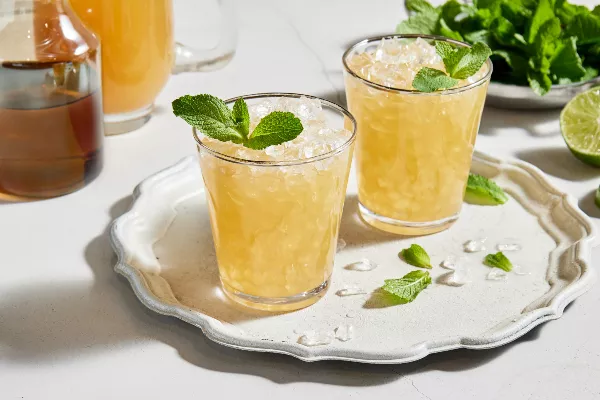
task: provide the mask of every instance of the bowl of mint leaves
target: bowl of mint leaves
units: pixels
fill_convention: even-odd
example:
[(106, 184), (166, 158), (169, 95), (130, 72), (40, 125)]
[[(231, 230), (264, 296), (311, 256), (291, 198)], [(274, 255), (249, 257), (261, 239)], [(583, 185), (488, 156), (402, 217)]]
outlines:
[(572, 97), (600, 83), (600, 4), (592, 10), (585, 6), (572, 4), (565, 0), (476, 0), (466, 3), (450, 0), (436, 7), (425, 0), (405, 0), (405, 5), (410, 17), (399, 23), (396, 29), (397, 33), (413, 33), (438, 35), (472, 44), (482, 42), (488, 45), (492, 51), (491, 59), (494, 68), (486, 102), (490, 105), (504, 108), (527, 109), (557, 108), (565, 105)]

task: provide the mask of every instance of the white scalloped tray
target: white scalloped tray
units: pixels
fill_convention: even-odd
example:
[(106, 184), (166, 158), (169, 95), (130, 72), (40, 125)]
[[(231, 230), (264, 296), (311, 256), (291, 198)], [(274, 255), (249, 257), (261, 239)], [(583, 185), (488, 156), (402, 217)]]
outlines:
[[(111, 240), (118, 259), (115, 270), (127, 278), (140, 301), (155, 312), (179, 318), (200, 328), (210, 339), (227, 346), (247, 350), (288, 354), (306, 361), (333, 359), (370, 363), (405, 363), (425, 357), (429, 354), (458, 348), (483, 349), (500, 346), (516, 339), (543, 322), (560, 317), (566, 305), (589, 289), (595, 278), (590, 266), (590, 252), (595, 233), (595, 227), (578, 208), (573, 198), (552, 186), (538, 169), (526, 163), (502, 161), (482, 154), (475, 154), (472, 171), (495, 179), (511, 195), (511, 200), (501, 207), (482, 207), (466, 205), (458, 222), (446, 232), (419, 238), (403, 238), (376, 231), (363, 224), (357, 215), (356, 184), (351, 178), (340, 235), (348, 244), (336, 257), (332, 287), (323, 299), (311, 307), (295, 312), (277, 315), (245, 309), (227, 300), (221, 292), (199, 167), (195, 157), (190, 157), (142, 182), (135, 190), (133, 208), (114, 222), (111, 232)], [(413, 268), (398, 259), (397, 252), (416, 241), (428, 250), (435, 266), (448, 254), (465, 256), (472, 282), (462, 287), (453, 287), (443, 284), (448, 271), (436, 266), (431, 272), (434, 282), (411, 304), (383, 307), (367, 295), (337, 297), (334, 292), (348, 284), (355, 284), (374, 292), (388, 278), (400, 277)], [(532, 273), (526, 276), (509, 275), (508, 281), (492, 281), (484, 279), (490, 269), (480, 264), (485, 253), (462, 253), (462, 242), (486, 235), (490, 251), (496, 243), (516, 240), (524, 246), (522, 251), (509, 254), (513, 261), (530, 269)], [(344, 322), (355, 327), (355, 338), (347, 342), (336, 341), (326, 346), (306, 347), (297, 343), (300, 332), (311, 329), (332, 330)], [(380, 265), (375, 270), (367, 272), (346, 270), (345, 266), (366, 256)]]

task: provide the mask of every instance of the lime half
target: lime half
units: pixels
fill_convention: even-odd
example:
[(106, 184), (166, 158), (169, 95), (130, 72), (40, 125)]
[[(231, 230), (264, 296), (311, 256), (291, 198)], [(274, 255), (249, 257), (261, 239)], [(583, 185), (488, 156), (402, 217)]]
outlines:
[(568, 103), (562, 111), (560, 117), (560, 124), (563, 138), (571, 151), (577, 158), (586, 163), (591, 165), (600, 167), (600, 86), (577, 95)]

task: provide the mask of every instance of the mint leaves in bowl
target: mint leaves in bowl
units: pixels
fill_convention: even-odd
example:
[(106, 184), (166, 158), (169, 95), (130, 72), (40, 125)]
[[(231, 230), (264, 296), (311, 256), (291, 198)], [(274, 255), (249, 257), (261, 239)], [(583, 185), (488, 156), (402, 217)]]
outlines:
[(425, 0), (406, 0), (405, 5), (411, 16), (397, 26), (397, 33), (437, 34), (472, 44), (483, 42), (491, 48), (494, 71), (488, 93), (488, 104), (513, 108), (550, 108), (563, 106), (576, 94), (587, 89), (600, 81), (598, 68), (600, 64), (600, 5), (591, 10), (584, 6), (570, 4), (564, 0), (475, 0), (468, 5), (455, 0), (449, 0), (436, 8)]

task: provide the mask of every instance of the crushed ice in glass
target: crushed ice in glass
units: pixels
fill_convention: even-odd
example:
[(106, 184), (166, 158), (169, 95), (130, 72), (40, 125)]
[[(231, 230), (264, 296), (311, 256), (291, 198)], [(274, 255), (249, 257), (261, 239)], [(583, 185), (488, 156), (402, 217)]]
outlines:
[(337, 252), (339, 252), (343, 250), (346, 246), (347, 244), (344, 239), (340, 238), (338, 238), (337, 246), (336, 248)]
[(357, 286), (347, 286), (342, 289), (338, 290), (335, 295), (342, 297), (351, 296), (355, 295), (366, 294), (365, 290)]
[[(445, 67), (441, 58), (437, 53), (434, 46), (421, 38), (414, 40), (391, 38), (384, 38), (379, 43), (376, 49), (353, 55), (347, 61), (350, 69), (365, 79), (388, 87), (403, 89), (413, 89), (412, 83), (417, 72), (423, 67), (427, 67), (445, 71)], [(483, 65), (479, 72), (468, 78), (459, 82), (460, 87), (477, 81), (483, 77), (487, 71), (487, 66)]]
[(502, 281), (507, 279), (507, 273), (503, 270), (497, 268), (493, 268), (488, 274), (486, 278), (488, 280), (498, 281)]
[(329, 344), (333, 341), (334, 337), (334, 333), (329, 331), (317, 331), (314, 330), (310, 331), (306, 331), (303, 335), (299, 337), (298, 342), (300, 344), (309, 347), (325, 345)]
[(342, 324), (335, 329), (335, 335), (336, 339), (337, 339), (344, 342), (348, 341), (352, 339), (354, 334), (354, 329), (352, 325)]
[(506, 252), (515, 251), (519, 251), (523, 248), (520, 244), (514, 243), (502, 243), (496, 245), (497, 250), (503, 252), (508, 251)]
[(480, 238), (478, 239), (470, 240), (465, 243), (464, 246), (464, 251), (469, 253), (480, 252), (485, 250), (485, 243), (487, 239), (488, 238)]
[[(250, 103), (248, 107), (250, 115), (250, 133), (256, 127), (262, 118), (274, 111), (285, 111), (292, 112), (301, 120), (303, 127), (302, 133), (296, 139), (274, 146), (270, 146), (263, 150), (255, 150), (247, 148), (240, 144), (235, 144), (231, 142), (223, 142), (203, 136), (202, 141), (210, 148), (220, 153), (246, 160), (259, 161), (280, 161), (306, 159), (327, 153), (340, 147), (346, 143), (351, 136), (351, 132), (341, 127), (333, 127), (319, 100), (306, 97), (294, 98), (281, 98), (266, 99), (258, 103)], [(322, 169), (327, 166), (319, 165)], [(326, 159), (319, 163), (326, 163)]]
[(376, 268), (377, 268), (378, 265), (370, 260), (366, 258), (364, 258), (360, 260), (360, 261), (352, 263), (346, 266), (345, 269), (349, 270), (358, 271), (370, 271)]
[(517, 275), (523, 276), (526, 275), (530, 275), (531, 273), (530, 269), (522, 266), (520, 265), (513, 265), (513, 267), (512, 271)]

